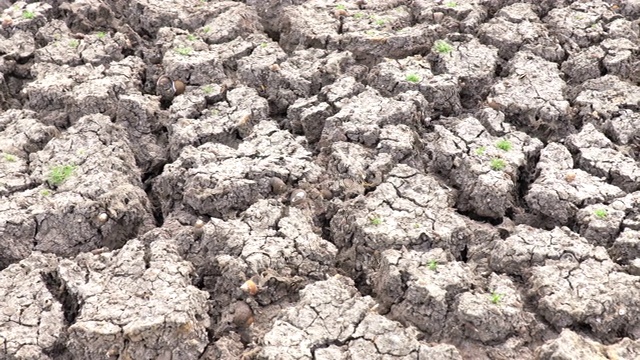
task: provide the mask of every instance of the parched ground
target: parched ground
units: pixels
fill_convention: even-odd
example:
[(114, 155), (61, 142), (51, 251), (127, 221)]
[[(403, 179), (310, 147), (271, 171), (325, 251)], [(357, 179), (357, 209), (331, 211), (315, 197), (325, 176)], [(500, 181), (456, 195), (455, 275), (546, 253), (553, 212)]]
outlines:
[(260, 359), (264, 360), (457, 359), (640, 359), (640, 0), (343, 0), (144, 0), (0, 1), (0, 359), (77, 360)]

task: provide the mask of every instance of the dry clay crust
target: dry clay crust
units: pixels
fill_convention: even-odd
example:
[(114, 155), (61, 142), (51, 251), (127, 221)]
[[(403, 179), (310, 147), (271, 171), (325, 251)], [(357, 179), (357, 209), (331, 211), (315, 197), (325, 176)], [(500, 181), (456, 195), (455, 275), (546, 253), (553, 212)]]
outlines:
[(248, 0), (244, 1), (156, 0), (0, 1), (0, 359), (386, 359), (640, 359), (640, 142), (638, 1), (506, 0)]

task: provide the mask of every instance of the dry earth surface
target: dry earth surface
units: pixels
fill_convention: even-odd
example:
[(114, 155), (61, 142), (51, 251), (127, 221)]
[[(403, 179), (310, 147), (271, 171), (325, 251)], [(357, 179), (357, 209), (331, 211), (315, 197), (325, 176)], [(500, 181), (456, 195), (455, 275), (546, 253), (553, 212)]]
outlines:
[(640, 0), (309, 0), (92, 0), (0, 1), (0, 359), (174, 359), (416, 359), (640, 359)]

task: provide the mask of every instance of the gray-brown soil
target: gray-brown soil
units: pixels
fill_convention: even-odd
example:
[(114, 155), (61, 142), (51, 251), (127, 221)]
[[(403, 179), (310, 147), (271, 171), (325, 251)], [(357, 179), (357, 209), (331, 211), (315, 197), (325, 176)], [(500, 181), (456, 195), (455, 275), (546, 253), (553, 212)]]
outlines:
[(66, 360), (237, 359), (287, 360), (434, 359), (640, 359), (640, 0), (255, 0), (86, 0), (0, 1), (0, 359)]

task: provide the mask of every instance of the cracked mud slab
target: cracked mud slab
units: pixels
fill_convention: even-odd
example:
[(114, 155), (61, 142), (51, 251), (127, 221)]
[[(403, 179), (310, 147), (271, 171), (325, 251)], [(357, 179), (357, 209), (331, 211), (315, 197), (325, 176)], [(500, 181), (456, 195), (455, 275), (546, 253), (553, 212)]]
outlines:
[(640, 359), (640, 153), (638, 1), (383, 0), (109, 1), (0, 1), (0, 359), (568, 359)]

